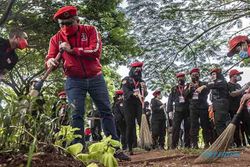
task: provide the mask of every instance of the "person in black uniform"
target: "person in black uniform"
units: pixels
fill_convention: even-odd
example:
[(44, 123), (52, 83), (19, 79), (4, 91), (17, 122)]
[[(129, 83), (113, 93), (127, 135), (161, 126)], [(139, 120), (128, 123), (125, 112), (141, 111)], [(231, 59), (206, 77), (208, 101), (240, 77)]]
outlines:
[(177, 72), (176, 77), (178, 81), (178, 85), (172, 87), (171, 92), (168, 99), (168, 104), (167, 111), (168, 113), (173, 112), (174, 112), (173, 122), (172, 139), (172, 144), (171, 148), (174, 149), (177, 147), (180, 135), (180, 129), (182, 121), (184, 121), (184, 146), (189, 148), (190, 146), (190, 122), (188, 105), (188, 101), (186, 97), (184, 96), (185, 82), (185, 74), (183, 73), (178, 73)]
[(211, 81), (205, 85), (203, 85), (195, 90), (199, 93), (207, 89), (210, 90), (211, 90), (211, 99), (213, 107), (214, 112), (214, 116), (216, 132), (217, 137), (221, 134), (230, 122), (229, 107), (229, 92), (227, 83), (224, 77), (221, 72), (221, 69), (219, 68), (213, 68), (210, 73), (211, 77)]
[(145, 101), (145, 110), (144, 108), (146, 116), (149, 127), (151, 130), (151, 120), (150, 122), (151, 116), (151, 112), (150, 105), (148, 101)]
[[(210, 136), (210, 127), (208, 111), (208, 105), (207, 100), (209, 92), (209, 90), (207, 89), (202, 90), (199, 94), (197, 91), (195, 91), (198, 87), (206, 84), (206, 83), (199, 80), (200, 75), (200, 71), (198, 68), (194, 68), (190, 71), (191, 81), (187, 86), (187, 89), (184, 90), (184, 96), (188, 99), (189, 103), (190, 115), (190, 121), (191, 127), (190, 131), (191, 139), (191, 147), (194, 148), (198, 148), (198, 137), (199, 127), (201, 124), (203, 137), (205, 147), (209, 147)], [(200, 123), (199, 121), (200, 118)]]
[(153, 148), (155, 148), (159, 147), (159, 149), (164, 149), (165, 140), (166, 130), (166, 116), (164, 110), (164, 108), (167, 106), (160, 101), (162, 97), (161, 92), (160, 90), (156, 90), (153, 94), (154, 98), (151, 101), (152, 116), (151, 121), (151, 127), (153, 143)]
[(91, 122), (90, 124), (92, 137), (93, 141), (101, 141), (103, 138), (101, 134), (102, 130), (102, 126), (101, 121), (100, 114), (95, 106), (92, 103), (92, 109), (89, 114), (89, 115)]
[(126, 136), (126, 124), (124, 114), (123, 96), (123, 90), (118, 90), (114, 92), (116, 93), (115, 94), (113, 108), (113, 112), (115, 120), (117, 132), (117, 134), (122, 144), (123, 151), (127, 149)]
[(130, 155), (133, 155), (133, 151), (132, 149), (135, 138), (134, 136), (136, 129), (136, 120), (140, 127), (142, 112), (142, 106), (143, 100), (142, 98), (146, 97), (147, 93), (145, 82), (142, 79), (142, 69), (143, 63), (141, 62), (135, 62), (130, 65), (131, 67), (129, 74), (129, 76), (125, 77), (122, 81), (122, 88), (124, 92), (124, 107), (125, 111), (126, 131), (126, 137)]
[(12, 70), (18, 61), (18, 57), (15, 51), (17, 49), (23, 49), (28, 47), (28, 45), (27, 38), (28, 38), (26, 33), (22, 31), (17, 29), (14, 29), (10, 31), (9, 35), (9, 39), (5, 39), (0, 37), (0, 80), (3, 79), (3, 78), (7, 71), (8, 71)]
[[(229, 111), (231, 118), (231, 120), (239, 108), (240, 102), (240, 101), (245, 90), (246, 90), (250, 87), (247, 85), (242, 89), (241, 85), (236, 82), (241, 81), (241, 77), (240, 75), (244, 72), (241, 72), (237, 71), (239, 70), (233, 69), (229, 72), (229, 76), (230, 80), (228, 83), (228, 87), (230, 96), (229, 97)], [(248, 125), (250, 121), (249, 118), (249, 114), (246, 112), (242, 112), (241, 115), (241, 119), (242, 123), (241, 125), (239, 121), (237, 124), (234, 136), (234, 141), (237, 147), (241, 147), (245, 142), (244, 137), (242, 141), (240, 138), (240, 133), (239, 129), (245, 127), (248, 129), (249, 125)], [(248, 130), (246, 132), (247, 132), (246, 135), (248, 132)], [(242, 126), (245, 125), (247, 126)]]
[(69, 119), (70, 112), (69, 114), (70, 110), (70, 107), (67, 101), (66, 91), (65, 93), (64, 89), (62, 92), (61, 90), (58, 94), (59, 100), (54, 103), (52, 108), (53, 114), (53, 118), (58, 118), (58, 121), (56, 126), (58, 126), (59, 127), (55, 129), (57, 129), (62, 125), (64, 125), (65, 126), (70, 124), (70, 117)]

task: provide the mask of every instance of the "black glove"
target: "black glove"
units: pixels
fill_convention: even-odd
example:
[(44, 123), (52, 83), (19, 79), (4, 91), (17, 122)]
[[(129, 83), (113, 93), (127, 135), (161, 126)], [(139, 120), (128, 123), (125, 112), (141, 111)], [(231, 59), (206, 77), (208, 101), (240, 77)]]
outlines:
[(38, 81), (36, 84), (35, 82), (34, 88), (35, 90), (40, 91), (43, 85), (44, 81), (42, 80)]

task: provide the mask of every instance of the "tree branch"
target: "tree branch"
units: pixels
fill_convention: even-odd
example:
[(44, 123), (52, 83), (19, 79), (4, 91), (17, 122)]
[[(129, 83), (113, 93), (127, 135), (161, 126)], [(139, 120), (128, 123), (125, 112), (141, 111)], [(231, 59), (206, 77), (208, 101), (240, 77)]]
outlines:
[(11, 11), (11, 9), (15, 1), (16, 0), (9, 0), (7, 7), (4, 14), (3, 15), (0, 20), (0, 26), (2, 26), (7, 19), (9, 15), (9, 14)]

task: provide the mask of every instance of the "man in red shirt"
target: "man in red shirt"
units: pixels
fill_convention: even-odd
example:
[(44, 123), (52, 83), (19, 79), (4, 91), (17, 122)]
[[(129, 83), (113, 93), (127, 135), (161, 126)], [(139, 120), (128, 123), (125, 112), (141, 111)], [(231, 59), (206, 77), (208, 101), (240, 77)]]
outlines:
[[(69, 102), (75, 106), (75, 109), (72, 114), (72, 127), (81, 129), (75, 132), (81, 135), (84, 135), (84, 123), (85, 103), (86, 93), (89, 93), (100, 113), (102, 120), (103, 130), (106, 136), (111, 135), (113, 139), (118, 140), (117, 134), (111, 109), (107, 87), (102, 72), (102, 68), (100, 61), (102, 46), (101, 38), (96, 28), (96, 27), (88, 25), (80, 25), (77, 13), (77, 8), (73, 6), (64, 6), (55, 13), (53, 20), (59, 22), (60, 30), (51, 38), (48, 53), (45, 60), (47, 67), (58, 66), (59, 62), (55, 58), (58, 53), (62, 51), (62, 56), (64, 73), (67, 77), (65, 85), (65, 89)], [(117, 154), (117, 158), (125, 160), (129, 160), (129, 158), (121, 152), (121, 153)], [(85, 144), (84, 137), (75, 139), (73, 143), (79, 143)]]

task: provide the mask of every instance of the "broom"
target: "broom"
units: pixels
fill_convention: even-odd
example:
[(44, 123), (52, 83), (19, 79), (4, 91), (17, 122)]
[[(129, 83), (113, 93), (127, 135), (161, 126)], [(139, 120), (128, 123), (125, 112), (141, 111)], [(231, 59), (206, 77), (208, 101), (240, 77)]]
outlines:
[[(54, 66), (51, 66), (50, 69), (49, 67), (45, 73), (35, 85), (33, 89), (30, 91), (29, 95), (35, 97), (37, 97), (38, 96), (40, 91), (42, 87), (44, 82), (49, 75), (52, 71), (54, 68)], [(57, 55), (55, 59), (58, 61), (60, 60), (63, 52), (63, 50), (61, 50)]]
[(141, 94), (139, 90), (139, 98), (141, 102), (142, 106), (142, 113), (140, 129), (140, 143), (141, 147), (145, 149), (146, 150), (150, 150), (152, 145), (152, 139), (151, 132), (150, 132), (148, 123), (144, 109), (144, 92), (142, 89), (141, 93), (142, 92)]
[(244, 104), (242, 102), (232, 120), (225, 130), (222, 133), (210, 147), (202, 153), (199, 157), (195, 159), (194, 163), (210, 163), (214, 162), (219, 159), (223, 157), (224, 151), (225, 153), (232, 142), (234, 134), (236, 127), (237, 122), (239, 121), (239, 117), (242, 110)]

